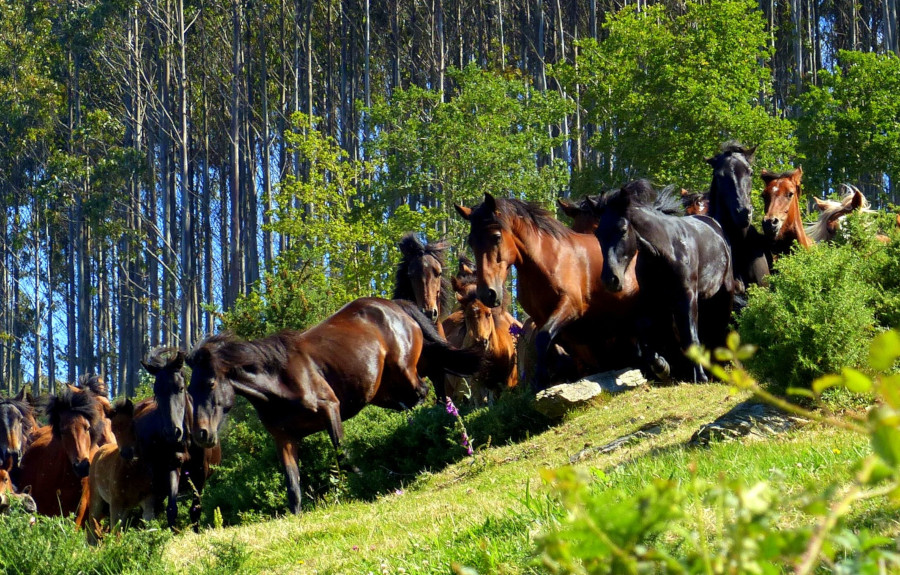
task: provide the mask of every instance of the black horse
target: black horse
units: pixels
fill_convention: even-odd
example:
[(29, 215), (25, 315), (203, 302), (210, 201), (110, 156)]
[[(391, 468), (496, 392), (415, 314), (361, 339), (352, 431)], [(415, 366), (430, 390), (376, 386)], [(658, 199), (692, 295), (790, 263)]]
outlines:
[[(638, 331), (642, 355), (657, 376), (666, 379), (672, 373), (669, 363), (659, 352), (670, 355), (676, 343), (681, 353), (694, 344), (718, 345), (724, 342), (731, 310), (734, 288), (730, 251), (720, 226), (707, 216), (674, 217), (679, 200), (668, 194), (657, 194), (646, 180), (637, 180), (592, 202), (593, 211), (600, 221), (595, 233), (603, 251), (602, 281), (612, 292), (621, 289), (626, 270), (633, 265), (640, 292), (641, 314)], [(689, 374), (696, 381), (707, 381), (701, 368), (691, 365)], [(673, 323), (676, 331), (674, 339), (670, 329)]]
[(720, 153), (706, 160), (714, 170), (710, 188), (708, 215), (717, 221), (721, 226), (732, 252), (735, 292), (742, 301), (745, 290), (749, 284), (768, 285), (767, 279), (772, 261), (766, 238), (751, 223), (753, 210), (751, 201), (752, 171), (751, 164), (756, 148), (747, 148), (734, 142), (724, 144)]
[(200, 493), (210, 473), (210, 466), (218, 464), (221, 460), (221, 450), (218, 442), (205, 448), (192, 443), (190, 434), (193, 420), (193, 411), (183, 372), (185, 356), (183, 352), (166, 348), (159, 348), (152, 351), (147, 360), (141, 362), (147, 372), (154, 376), (154, 397), (141, 401), (134, 409), (134, 426), (137, 439), (137, 454), (123, 452), (122, 456), (127, 459), (134, 454), (143, 462), (151, 478), (154, 495), (154, 506), (158, 511), (162, 506), (163, 500), (167, 498), (166, 512), (169, 527), (174, 527), (177, 516), (177, 497), (180, 492), (189, 492), (192, 497), (190, 519), (196, 530), (200, 517)]

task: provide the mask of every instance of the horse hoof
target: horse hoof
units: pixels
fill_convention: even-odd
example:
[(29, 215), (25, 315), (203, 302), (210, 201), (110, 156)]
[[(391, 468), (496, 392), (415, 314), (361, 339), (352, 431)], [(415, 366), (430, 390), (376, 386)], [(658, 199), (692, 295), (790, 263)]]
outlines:
[(671, 376), (671, 370), (667, 361), (659, 355), (655, 355), (651, 361), (651, 369), (655, 377), (661, 382), (667, 382)]

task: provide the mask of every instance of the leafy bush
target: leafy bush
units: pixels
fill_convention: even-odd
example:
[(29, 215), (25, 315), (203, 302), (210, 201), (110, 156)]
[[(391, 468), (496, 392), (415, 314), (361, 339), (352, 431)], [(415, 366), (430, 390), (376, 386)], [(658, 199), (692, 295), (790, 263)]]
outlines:
[(809, 250), (797, 249), (789, 256), (779, 259), (775, 265), (776, 273), (770, 276), (770, 289), (751, 287), (749, 303), (738, 320), (741, 339), (759, 346), (759, 353), (747, 364), (752, 373), (778, 390), (794, 387), (807, 387), (814, 378), (830, 372), (839, 371), (842, 366), (858, 366), (862, 364), (870, 339), (876, 332), (875, 303), (879, 296), (878, 288), (869, 280), (872, 274), (871, 263), (850, 244), (837, 246), (821, 245)]

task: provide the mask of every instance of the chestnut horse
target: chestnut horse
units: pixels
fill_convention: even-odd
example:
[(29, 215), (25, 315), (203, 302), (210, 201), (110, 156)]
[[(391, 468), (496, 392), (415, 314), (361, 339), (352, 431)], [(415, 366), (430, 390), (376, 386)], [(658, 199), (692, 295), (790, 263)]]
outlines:
[(756, 147), (748, 148), (733, 142), (724, 144), (720, 153), (706, 160), (713, 169), (713, 176), (709, 193), (708, 215), (720, 224), (731, 250), (736, 294), (740, 294), (740, 303), (745, 305), (744, 296), (745, 288), (750, 284), (769, 285), (767, 280), (772, 260), (765, 237), (752, 225), (752, 203), (751, 199), (752, 177), (752, 162)]
[(480, 356), (450, 347), (435, 330), (432, 323), (414, 304), (402, 300), (390, 301), (378, 298), (360, 298), (346, 305), (326, 320), (304, 332), (286, 330), (262, 339), (245, 341), (226, 333), (210, 337), (196, 345), (187, 360), (192, 369), (189, 391), (194, 407), (193, 436), (200, 445), (211, 446), (217, 441), (220, 428), (233, 404), (235, 393), (245, 396), (256, 410), (262, 423), (274, 438), (285, 472), (290, 511), (300, 513), (301, 491), (299, 482), (298, 441), (313, 433), (326, 429), (336, 450), (344, 433), (342, 421), (354, 416), (368, 404), (396, 410), (408, 409), (421, 402), (427, 394), (427, 386), (420, 376), (422, 362), (427, 362), (430, 369), (454, 370), (462, 375), (474, 373), (480, 365)]
[(473, 292), (467, 296), (459, 299), (465, 316), (466, 334), (462, 347), (484, 350), (484, 364), (481, 370), (471, 378), (472, 400), (475, 405), (481, 405), (486, 400), (489, 404), (493, 403), (495, 397), (505, 389), (511, 389), (518, 384), (518, 375), (516, 357), (516, 342), (511, 332), (511, 328), (522, 330), (522, 324), (518, 321), (502, 307), (489, 308), (479, 300)]
[(88, 480), (88, 486), (76, 524), (82, 526), (86, 523), (88, 539), (92, 542), (96, 542), (100, 528), (99, 521), (107, 515), (110, 519), (110, 529), (114, 531), (123, 524), (129, 510), (138, 505), (142, 507), (144, 521), (154, 518), (152, 481), (150, 475), (142, 460), (135, 458), (137, 439), (134, 423), (134, 405), (129, 398), (116, 402), (110, 413), (111, 427), (118, 443), (101, 446), (92, 459)]
[(14, 485), (19, 486), (20, 465), (22, 456), (29, 446), (32, 433), (37, 426), (33, 411), (33, 397), (23, 389), (13, 398), (0, 398), (0, 468), (7, 471)]
[(844, 217), (856, 210), (871, 212), (868, 201), (860, 190), (853, 186), (844, 184), (843, 188), (844, 192), (840, 201), (826, 200), (814, 197), (816, 208), (820, 213), (817, 221), (805, 227), (806, 234), (813, 242), (829, 241), (833, 240), (840, 228), (841, 222)]
[(468, 242), (474, 252), (477, 266), (477, 293), (480, 300), (492, 308), (501, 305), (509, 267), (517, 267), (519, 280), (518, 297), (523, 309), (535, 322), (538, 332), (535, 338), (536, 358), (534, 387), (539, 389), (548, 386), (547, 353), (556, 339), (581, 364), (581, 372), (626, 366), (637, 356), (633, 340), (637, 299), (637, 283), (632, 265), (623, 278), (623, 284), (610, 291), (602, 281), (603, 254), (595, 237), (570, 230), (543, 209), (516, 199), (498, 199), (485, 193), (484, 202), (476, 207), (455, 206), (458, 213), (471, 224)]
[(439, 319), (449, 314), (453, 296), (450, 281), (443, 275), (444, 253), (448, 246), (444, 241), (434, 244), (422, 244), (414, 233), (406, 233), (399, 243), (402, 258), (396, 269), (395, 276), (395, 285), (392, 299), (402, 299), (416, 303), (425, 316), (430, 318), (440, 334), (445, 335)]
[(165, 499), (167, 521), (170, 528), (174, 527), (177, 517), (177, 497), (180, 492), (190, 493), (193, 501), (188, 515), (194, 528), (198, 530), (201, 513), (200, 494), (211, 472), (211, 466), (221, 463), (221, 449), (217, 441), (201, 446), (191, 440), (193, 411), (191, 401), (187, 391), (183, 368), (185, 356), (182, 351), (166, 348), (156, 348), (141, 365), (154, 377), (154, 397), (141, 401), (135, 408), (134, 422), (136, 438), (135, 450), (152, 481), (154, 497), (154, 510), (160, 509)]
[(789, 253), (795, 241), (807, 250), (815, 242), (806, 235), (801, 215), (799, 200), (801, 194), (802, 166), (796, 169), (777, 174), (764, 170), (760, 173), (765, 185), (763, 196), (765, 213), (762, 223), (763, 231), (770, 244), (769, 250), (775, 258)]
[(592, 234), (597, 227), (598, 223), (597, 219), (593, 214), (588, 203), (588, 198), (586, 195), (582, 200), (577, 203), (571, 203), (561, 198), (557, 198), (557, 203), (560, 209), (569, 217), (573, 220), (571, 227), (572, 230), (578, 233), (583, 233)]
[(671, 325), (675, 326), (680, 353), (699, 342), (711, 347), (724, 344), (731, 312), (734, 286), (730, 251), (721, 228), (714, 220), (705, 216), (679, 217), (671, 214), (678, 199), (667, 194), (657, 194), (646, 180), (638, 180), (591, 203), (600, 223), (595, 233), (603, 250), (602, 280), (612, 289), (622, 285), (638, 253), (640, 257), (634, 269), (640, 288), (641, 312), (644, 316), (640, 338), (642, 354), (652, 371), (663, 380), (669, 378), (672, 359), (676, 359), (692, 372), (694, 381), (707, 381), (704, 371), (691, 362), (682, 361), (681, 353), (668, 359), (661, 355), (672, 348)]
[(96, 395), (66, 385), (59, 394), (49, 396), (45, 408), (50, 424), (39, 428), (33, 432), (31, 445), (22, 457), (21, 488), (26, 489), (30, 486), (39, 514), (66, 516), (77, 511), (82, 495), (82, 482), (88, 475), (91, 458), (98, 448), (98, 441), (103, 435), (108, 422), (101, 414)]

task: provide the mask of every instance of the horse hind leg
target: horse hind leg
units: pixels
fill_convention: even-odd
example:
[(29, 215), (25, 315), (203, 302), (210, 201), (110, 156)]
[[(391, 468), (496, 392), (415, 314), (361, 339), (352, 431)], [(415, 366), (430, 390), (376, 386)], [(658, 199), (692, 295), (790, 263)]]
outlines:
[(301, 492), (299, 479), (298, 446), (293, 440), (282, 437), (277, 437), (276, 442), (280, 458), (284, 469), (289, 508), (293, 514), (299, 514), (301, 511)]

